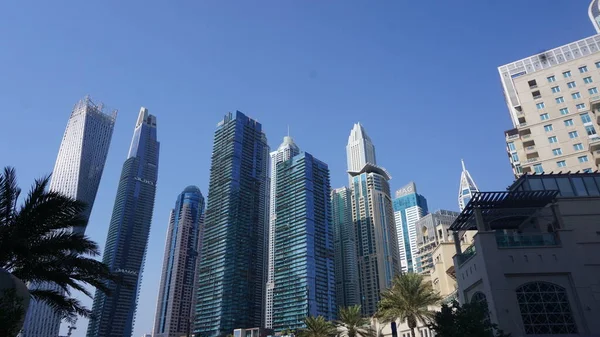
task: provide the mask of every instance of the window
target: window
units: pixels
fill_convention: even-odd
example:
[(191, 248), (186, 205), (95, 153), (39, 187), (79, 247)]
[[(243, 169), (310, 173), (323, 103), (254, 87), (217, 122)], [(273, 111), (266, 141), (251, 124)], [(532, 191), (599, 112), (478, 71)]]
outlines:
[(550, 136), (552, 137), (548, 137), (549, 144), (550, 143), (557, 143), (557, 137), (555, 136)]
[(543, 109), (545, 106), (543, 102), (539, 102), (541, 103), (537, 103), (536, 106), (538, 110), (541, 109)]
[(584, 83), (588, 84), (593, 82), (592, 77), (586, 77), (582, 80), (584, 80)]
[(555, 98), (555, 100), (557, 104), (560, 103), (564, 103), (564, 99), (562, 96), (560, 97)]
[(581, 98), (581, 96), (579, 92), (576, 92), (571, 94), (573, 99), (577, 99)]
[(570, 305), (565, 288), (548, 282), (532, 282), (523, 285), (516, 289), (516, 293), (524, 328), (526, 334), (577, 334), (578, 332), (571, 310)]
[(562, 150), (559, 148), (554, 149), (552, 151), (553, 155), (557, 156), (558, 155), (562, 155)]
[(585, 126), (586, 131), (588, 135), (589, 136), (596, 135), (596, 133), (595, 129), (593, 125), (587, 125), (589, 126)]
[(569, 131), (569, 136), (571, 139), (579, 137), (578, 136), (578, 132), (576, 131), (571, 131), (570, 133)]
[(586, 156), (582, 156), (578, 157), (578, 161), (581, 163), (588, 162), (588, 159), (587, 154)]
[(566, 167), (566, 161), (564, 160), (560, 160), (562, 161), (557, 161), (557, 166), (560, 167)]
[(490, 319), (488, 305), (486, 297), (482, 292), (476, 291), (471, 297), (470, 303), (476, 303), (480, 304), (484, 307), (486, 311), (486, 315), (485, 320), (489, 322)]
[(563, 76), (564, 78), (568, 78), (571, 77), (571, 72), (569, 71), (565, 71), (567, 72), (563, 72)]
[(548, 82), (550, 83), (555, 82), (555, 76), (551, 76), (547, 77)]
[(584, 110), (586, 107), (585, 103), (579, 103), (581, 104), (577, 104), (576, 107), (579, 110)]
[(596, 62), (595, 64), (597, 68), (600, 68), (600, 62)]
[(593, 172), (591, 168), (587, 168), (582, 171), (585, 173), (592, 173)]
[(560, 92), (560, 87), (558, 86), (553, 87), (551, 88), (552, 92), (552, 93), (556, 93)]
[(568, 108), (561, 108), (560, 111), (561, 115), (565, 115), (569, 113)]
[(529, 87), (532, 88), (536, 88), (537, 86), (536, 80), (530, 80), (529, 82), (528, 80)]
[(534, 168), (535, 173), (541, 174), (544, 173), (544, 172), (543, 168), (541, 164), (537, 164), (533, 166)]
[(582, 143), (576, 143), (578, 144), (574, 144), (573, 147), (575, 151), (582, 150), (583, 150), (583, 146)]
[(546, 132), (554, 130), (553, 129), (553, 127), (550, 123), (549, 125), (545, 125), (544, 128), (544, 129)]
[(580, 115), (581, 119), (583, 123), (590, 123), (592, 121), (588, 113), (584, 113)]
[(574, 124), (572, 119), (569, 119), (564, 121), (565, 126), (573, 126)]
[(579, 67), (580, 74), (581, 73), (586, 73), (588, 71), (587, 66), (581, 66), (583, 67)]
[(532, 95), (534, 99), (538, 99), (542, 97), (540, 92), (541, 91), (537, 90), (533, 92), (532, 91)]
[(544, 120), (548, 120), (549, 118), (549, 117), (548, 113), (543, 113), (545, 114), (541, 114), (540, 117), (542, 121)]
[(597, 88), (595, 87), (588, 89), (588, 91), (590, 95), (597, 94), (598, 92)]
[(519, 162), (519, 159), (517, 153), (513, 153), (512, 156), (512, 161), (515, 162)]
[(513, 142), (509, 142), (508, 145), (508, 147), (510, 151), (514, 151), (516, 150), (515, 146)]
[(576, 87), (576, 83), (574, 82), (569, 82), (567, 84), (569, 89), (570, 88), (574, 88)]

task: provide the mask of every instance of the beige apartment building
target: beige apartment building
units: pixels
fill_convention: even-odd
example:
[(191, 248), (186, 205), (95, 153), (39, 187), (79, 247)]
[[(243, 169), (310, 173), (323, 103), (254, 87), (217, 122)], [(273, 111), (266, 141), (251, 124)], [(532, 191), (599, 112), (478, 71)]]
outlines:
[(505, 131), (508, 154), (515, 176), (520, 176), (526, 173), (595, 171), (600, 163), (600, 143), (598, 111), (600, 107), (600, 35), (596, 35), (502, 66), (498, 68), (503, 86), (506, 101), (514, 128)]

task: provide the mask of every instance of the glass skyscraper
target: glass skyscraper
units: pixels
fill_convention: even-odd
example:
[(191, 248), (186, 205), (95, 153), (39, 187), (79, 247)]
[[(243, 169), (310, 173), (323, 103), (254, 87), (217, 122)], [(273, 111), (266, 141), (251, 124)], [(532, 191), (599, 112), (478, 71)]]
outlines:
[[(106, 114), (102, 103), (95, 104), (88, 96), (76, 103), (72, 111), (60, 146), (57, 158), (51, 178), (49, 189), (84, 202), (87, 206), (83, 215), (87, 220), (91, 213), (107, 156), (117, 114), (116, 110)], [(22, 332), (21, 337), (56, 337), (59, 333), (61, 317), (55, 314), (55, 311), (44, 303), (32, 300), (30, 304)], [(29, 284), (31, 288), (61, 291), (56, 286), (48, 284)], [(74, 232), (84, 234), (85, 228), (73, 228)]]
[(303, 152), (286, 161), (278, 163), (274, 169), (276, 173), (276, 208), (274, 256), (273, 327), (275, 333), (290, 329), (294, 330), (305, 327), (304, 318), (308, 316), (322, 316), (329, 320), (334, 319), (336, 309), (335, 294), (333, 232), (331, 224), (330, 183), (328, 166), (307, 153)]
[(394, 276), (400, 273), (400, 265), (398, 255), (398, 243), (389, 184), (391, 177), (385, 169), (376, 165), (375, 147), (361, 124), (355, 124), (350, 134), (347, 147), (348, 169), (350, 180), (352, 214), (356, 236), (357, 249), (356, 250), (362, 315), (369, 316), (375, 313), (380, 297), (380, 293), (389, 287)]
[(336, 287), (336, 298), (337, 306), (345, 307), (360, 304), (358, 272), (356, 253), (356, 235), (354, 223), (352, 219), (351, 189), (347, 187), (341, 188), (333, 189), (331, 193), (333, 234), (334, 240), (334, 259)]
[(178, 197), (174, 209), (171, 210), (169, 224), (165, 246), (165, 252), (153, 333), (153, 337), (178, 337), (186, 335), (193, 327), (191, 323), (193, 319), (197, 278), (197, 266), (199, 262), (202, 242), (204, 214), (204, 198), (197, 186), (188, 186)]
[(195, 334), (203, 337), (228, 335), (236, 328), (262, 327), (263, 323), (267, 266), (267, 248), (268, 200), (269, 182), (268, 178), (269, 156), (269, 147), (260, 123), (238, 111), (234, 114), (230, 112), (217, 126), (214, 137), (204, 235), (199, 272), (199, 277), (194, 327)]
[(111, 292), (110, 297), (96, 290), (93, 304), (92, 315), (88, 326), (87, 337), (102, 337), (131, 336), (135, 317), (139, 289), (141, 284), (143, 268), (153, 211), (158, 172), (159, 150), (156, 117), (149, 114), (147, 109), (141, 108), (136, 124), (128, 156), (123, 166), (116, 196), (102, 261), (115, 273), (120, 274), (123, 280), (123, 284), (108, 283)]
[(421, 267), (416, 265), (416, 256), (418, 252), (416, 222), (428, 213), (428, 208), (426, 198), (418, 193), (414, 182), (411, 182), (397, 191), (393, 201), (393, 205), (399, 248), (399, 255), (401, 263), (402, 272), (420, 272)]

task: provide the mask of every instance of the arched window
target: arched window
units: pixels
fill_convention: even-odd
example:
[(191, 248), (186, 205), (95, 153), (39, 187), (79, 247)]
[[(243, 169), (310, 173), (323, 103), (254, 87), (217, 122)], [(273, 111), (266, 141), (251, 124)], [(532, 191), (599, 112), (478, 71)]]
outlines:
[(577, 334), (577, 328), (575, 324), (566, 292), (563, 287), (547, 282), (531, 282), (523, 285), (516, 289), (517, 298), (526, 334)]
[(489, 322), (490, 320), (489, 313), (489, 309), (486, 296), (484, 293), (478, 291), (474, 293), (471, 297), (471, 303), (478, 303), (482, 304), (485, 308), (486, 309), (486, 313), (485, 320)]

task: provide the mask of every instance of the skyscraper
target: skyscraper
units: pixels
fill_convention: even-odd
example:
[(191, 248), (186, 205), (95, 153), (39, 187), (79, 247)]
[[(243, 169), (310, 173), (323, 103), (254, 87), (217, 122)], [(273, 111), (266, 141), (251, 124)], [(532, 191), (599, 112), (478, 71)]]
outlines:
[(333, 233), (331, 222), (330, 183), (328, 166), (308, 153), (304, 152), (286, 161), (278, 163), (275, 168), (276, 172), (276, 204), (274, 274), (273, 319), (273, 329), (277, 332), (289, 329), (293, 330), (305, 327), (304, 318), (308, 316), (322, 316), (329, 320), (334, 319), (336, 308), (335, 295)]
[(331, 195), (334, 241), (334, 258), (336, 289), (336, 298), (337, 306), (345, 307), (360, 304), (359, 284), (356, 251), (357, 245), (355, 227), (352, 218), (352, 213), (351, 190), (347, 187), (343, 187), (331, 190)]
[(421, 218), (428, 213), (427, 201), (425, 197), (417, 193), (415, 182), (411, 182), (397, 191), (393, 201), (393, 205), (399, 248), (399, 255), (403, 272), (419, 272), (415, 262), (415, 258), (418, 252), (417, 240), (417, 236), (415, 224)]
[(184, 335), (192, 329), (191, 323), (193, 318), (195, 299), (195, 292), (197, 281), (197, 269), (202, 242), (204, 210), (204, 198), (197, 186), (188, 186), (178, 197), (174, 209), (171, 210), (165, 248), (165, 252), (153, 333), (153, 337), (179, 337)]
[(271, 173), (270, 186), (270, 190), (268, 244), (268, 266), (266, 290), (265, 323), (265, 328), (272, 328), (273, 310), (274, 271), (275, 241), (276, 209), (276, 198), (277, 194), (276, 190), (277, 184), (277, 164), (281, 162), (286, 161), (299, 154), (301, 152), (290, 136), (286, 136), (277, 150), (270, 153), (270, 169)]
[(589, 172), (597, 170), (600, 159), (600, 149), (599, 122), (596, 111), (600, 108), (600, 92), (598, 86), (600, 75), (600, 35), (595, 35), (498, 67), (504, 91), (504, 95), (513, 125), (510, 130), (504, 131), (508, 155), (515, 177), (523, 174), (577, 171)]
[(468, 203), (473, 196), (473, 193), (478, 192), (478, 189), (475, 183), (470, 174), (466, 169), (464, 162), (461, 159), (462, 166), (462, 170), (460, 180), (460, 184), (459, 188), (458, 199), (459, 209), (462, 211)]
[[(87, 220), (91, 213), (109, 149), (117, 113), (116, 109), (109, 114), (105, 112), (102, 103), (95, 104), (88, 96), (76, 103), (72, 111), (61, 143), (49, 187), (50, 191), (55, 191), (84, 202), (87, 206), (83, 215)], [(22, 333), (22, 337), (56, 337), (59, 333), (61, 318), (55, 314), (54, 310), (43, 303), (32, 300), (27, 314)], [(45, 284), (29, 284), (31, 288), (58, 290), (56, 286)], [(74, 228), (73, 231), (81, 234), (85, 233), (85, 228)]]
[(356, 233), (358, 270), (360, 291), (361, 308), (364, 315), (371, 315), (376, 311), (381, 292), (390, 286), (394, 276), (400, 273), (400, 266), (398, 254), (398, 242), (397, 238), (389, 184), (390, 176), (385, 169), (376, 165), (375, 148), (365, 130), (360, 124), (355, 124), (350, 134), (347, 147), (348, 171), (350, 178), (351, 188), (352, 216)]
[(142, 274), (153, 211), (156, 186), (158, 176), (159, 146), (157, 139), (157, 125), (155, 116), (148, 114), (148, 110), (142, 107), (139, 113), (128, 155), (123, 165), (104, 251), (103, 261), (111, 271), (120, 275), (124, 284), (109, 283), (110, 297), (96, 290), (93, 305), (93, 316), (90, 320), (87, 332), (87, 337), (112, 337), (131, 336), (134, 322), (138, 296), (142, 278)]
[(230, 334), (236, 328), (260, 327), (264, 323), (263, 314), (267, 264), (268, 184), (268, 160), (269, 150), (266, 137), (259, 123), (238, 111), (234, 114), (229, 112), (217, 126), (214, 137), (207, 207), (205, 221), (204, 241), (201, 252), (195, 321), (195, 333), (206, 337)]
[(597, 33), (600, 33), (600, 0), (592, 0), (589, 7), (588, 14), (591, 21)]

